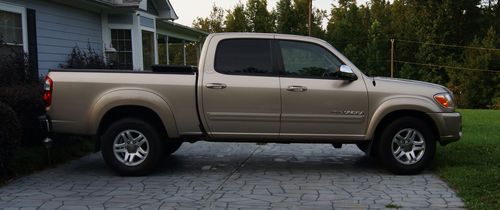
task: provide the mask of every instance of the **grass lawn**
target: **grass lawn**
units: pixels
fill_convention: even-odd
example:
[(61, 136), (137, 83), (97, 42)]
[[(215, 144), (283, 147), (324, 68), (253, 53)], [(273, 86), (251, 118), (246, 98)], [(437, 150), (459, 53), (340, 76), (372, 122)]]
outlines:
[(443, 147), (439, 147), (436, 156), (432, 169), (442, 178), (448, 182), (451, 187), (455, 189), (464, 200), (468, 209), (500, 209), (500, 110), (458, 110), (462, 113), (463, 125), (463, 138), (458, 142), (453, 143)]

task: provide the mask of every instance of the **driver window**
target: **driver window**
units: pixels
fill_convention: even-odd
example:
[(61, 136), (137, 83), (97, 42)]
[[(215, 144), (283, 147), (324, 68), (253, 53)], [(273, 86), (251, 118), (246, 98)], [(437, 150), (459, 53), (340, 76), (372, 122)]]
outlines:
[(279, 41), (280, 48), (283, 60), (284, 70), (284, 75), (287, 76), (297, 77), (330, 78), (337, 78), (338, 73), (337, 72), (342, 64), (340, 60), (330, 52), (323, 48), (317, 45), (303, 42), (293, 41)]

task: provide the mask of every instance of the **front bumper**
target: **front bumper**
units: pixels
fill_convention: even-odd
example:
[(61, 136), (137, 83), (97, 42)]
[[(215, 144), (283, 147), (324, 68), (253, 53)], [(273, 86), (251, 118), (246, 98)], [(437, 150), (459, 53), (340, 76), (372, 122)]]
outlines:
[(445, 145), (459, 140), (462, 136), (462, 122), (460, 113), (455, 112), (453, 113), (429, 113), (429, 115), (434, 121), (438, 129), (440, 137), (440, 141), (439, 141), (441, 145)]

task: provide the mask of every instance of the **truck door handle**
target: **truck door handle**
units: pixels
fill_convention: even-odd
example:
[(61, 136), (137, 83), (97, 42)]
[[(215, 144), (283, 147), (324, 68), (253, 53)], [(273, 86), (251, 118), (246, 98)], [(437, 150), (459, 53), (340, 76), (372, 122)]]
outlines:
[(206, 87), (212, 89), (224, 89), (228, 86), (226, 84), (220, 83), (210, 83), (206, 84)]
[(307, 91), (307, 87), (301, 86), (289, 86), (287, 89), (287, 91), (298, 92), (303, 92)]

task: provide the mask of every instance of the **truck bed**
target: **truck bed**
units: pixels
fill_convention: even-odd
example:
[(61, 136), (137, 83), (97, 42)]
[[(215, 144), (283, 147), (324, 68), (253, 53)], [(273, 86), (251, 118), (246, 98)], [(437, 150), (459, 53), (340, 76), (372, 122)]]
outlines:
[[(86, 135), (90, 135), (95, 134), (96, 125), (94, 125), (96, 119), (103, 116), (95, 116), (95, 110), (106, 109), (106, 107), (98, 107), (102, 104), (111, 105), (109, 101), (105, 103), (100, 103), (104, 100), (113, 100), (108, 97), (119, 98), (118, 103), (123, 103), (123, 105), (129, 105), (134, 104), (135, 98), (144, 96), (157, 98), (164, 101), (156, 104), (136, 104), (146, 106), (165, 106), (163, 107), (150, 107), (154, 110), (157, 109), (167, 108), (171, 111), (176, 123), (176, 129), (179, 135), (187, 134), (186, 135), (199, 133), (200, 129), (197, 122), (199, 122), (196, 109), (196, 74), (194, 71), (174, 72), (165, 71), (159, 72), (137, 71), (103, 70), (52, 70), (49, 77), (54, 81), (53, 99), (52, 104), (47, 113), (51, 116), (54, 131), (60, 133), (68, 133)], [(136, 103), (144, 103), (137, 100)], [(57, 110), (57, 112), (51, 112), (51, 110)]]

